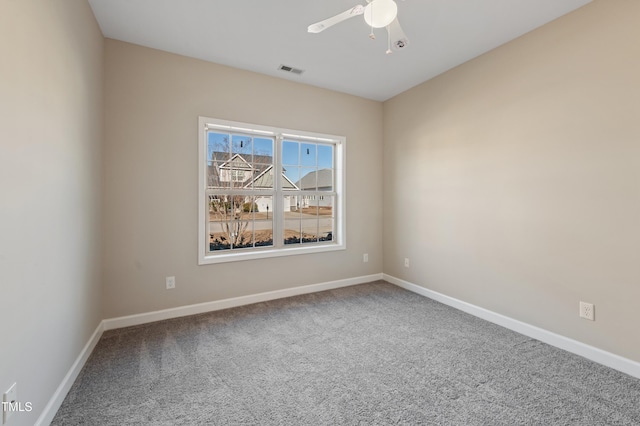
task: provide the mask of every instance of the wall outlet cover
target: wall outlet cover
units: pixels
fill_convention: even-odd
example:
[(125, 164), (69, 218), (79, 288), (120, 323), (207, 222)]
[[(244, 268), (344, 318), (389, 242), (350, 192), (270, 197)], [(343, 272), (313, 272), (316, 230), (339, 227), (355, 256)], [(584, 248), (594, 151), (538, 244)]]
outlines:
[(175, 277), (173, 276), (169, 276), (171, 277), (166, 277), (166, 289), (175, 289)]
[(584, 302), (581, 301), (579, 307), (580, 311), (579, 312), (580, 317), (589, 320), (594, 321), (595, 319), (594, 305), (590, 303)]

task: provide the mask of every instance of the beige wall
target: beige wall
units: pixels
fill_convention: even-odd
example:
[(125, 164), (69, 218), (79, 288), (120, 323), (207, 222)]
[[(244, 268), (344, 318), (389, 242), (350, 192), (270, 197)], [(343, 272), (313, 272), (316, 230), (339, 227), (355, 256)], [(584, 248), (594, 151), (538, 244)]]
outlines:
[[(634, 338), (640, 325), (635, 313), (640, 295), (640, 222), (640, 143), (640, 57), (639, 2), (632, 0), (600, 0), (382, 104), (375, 102), (111, 40), (103, 40), (86, 1), (7, 0), (0, 2), (0, 276), (0, 324), (4, 324), (0, 368), (0, 393), (18, 381), (20, 400), (33, 402), (34, 412), (17, 415), (13, 425), (33, 424), (100, 321), (107, 318), (371, 274), (381, 271), (640, 362), (640, 341)], [(197, 266), (197, 117), (201, 115), (347, 136), (347, 251), (203, 266)], [(578, 300), (596, 304), (596, 323), (577, 318)], [(164, 290), (164, 276), (176, 275), (177, 289)], [(411, 258), (411, 268), (402, 267), (403, 257)], [(361, 263), (364, 252), (369, 253), (370, 263)], [(103, 72), (105, 125), (103, 131)]]
[[(640, 298), (640, 47), (640, 2), (633, 0), (600, 0), (400, 95), (384, 103), (384, 243), (384, 269), (385, 273), (640, 362), (638, 302)], [(579, 300), (596, 304), (596, 322), (578, 318)], [(402, 265), (404, 256), (412, 259), (409, 270)]]
[[(382, 156), (382, 104), (355, 97), (112, 40), (106, 40), (106, 105), (106, 132), (104, 163), (104, 299), (105, 319), (120, 316), (377, 273), (382, 272)], [(347, 136), (347, 251), (198, 266), (197, 245), (198, 119), (200, 115), (223, 119)], [(176, 290), (165, 290), (165, 276), (176, 276)], [(369, 252), (369, 263), (362, 263), (363, 252)]]
[(5, 0), (0, 2), (0, 321), (3, 338), (0, 343), (0, 393), (5, 392), (13, 382), (17, 382), (19, 401), (33, 403), (33, 412), (14, 414), (11, 425), (33, 425), (102, 318), (99, 256), (102, 117), (102, 78), (103, 38), (87, 2), (80, 0), (59, 1), (37, 0)]

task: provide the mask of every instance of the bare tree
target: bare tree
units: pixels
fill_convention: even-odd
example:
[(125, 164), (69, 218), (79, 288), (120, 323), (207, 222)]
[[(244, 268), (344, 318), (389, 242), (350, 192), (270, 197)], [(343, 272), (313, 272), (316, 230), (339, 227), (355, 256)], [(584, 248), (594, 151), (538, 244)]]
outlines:
[(252, 232), (247, 231), (255, 209), (252, 200), (247, 200), (249, 197), (238, 195), (222, 195), (211, 201), (209, 211), (211, 221), (219, 225), (220, 232), (211, 234), (213, 242), (222, 248), (241, 247), (252, 245)]

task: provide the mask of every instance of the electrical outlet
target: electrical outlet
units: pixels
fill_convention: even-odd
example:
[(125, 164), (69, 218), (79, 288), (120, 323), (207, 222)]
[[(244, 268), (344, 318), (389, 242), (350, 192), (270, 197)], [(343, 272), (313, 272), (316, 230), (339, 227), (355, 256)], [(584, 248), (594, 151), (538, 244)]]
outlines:
[(407, 268), (411, 267), (410, 266), (410, 262), (408, 258), (405, 258), (404, 261), (404, 266)]
[(363, 256), (363, 262), (366, 263), (370, 260), (369, 259), (368, 253), (364, 253)]
[(583, 302), (581, 301), (579, 306), (579, 316), (588, 320), (594, 321), (595, 319), (594, 305), (590, 303)]
[(9, 404), (17, 404), (17, 383), (14, 383), (3, 395), (2, 403), (3, 413), (3, 425), (7, 423), (14, 413), (14, 409), (10, 409)]
[(169, 276), (171, 277), (166, 277), (166, 289), (175, 289), (176, 282), (175, 281), (175, 277), (173, 276)]

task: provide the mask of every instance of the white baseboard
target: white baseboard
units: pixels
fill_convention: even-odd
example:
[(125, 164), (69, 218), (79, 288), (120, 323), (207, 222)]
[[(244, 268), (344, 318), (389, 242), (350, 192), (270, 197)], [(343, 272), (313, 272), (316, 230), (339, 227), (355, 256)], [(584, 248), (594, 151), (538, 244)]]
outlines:
[(563, 336), (471, 304), (400, 279), (383, 273), (383, 280), (408, 290), (470, 314), (527, 336), (575, 354), (640, 379), (640, 363)]
[(103, 321), (101, 321), (92, 335), (67, 373), (40, 415), (35, 424), (37, 426), (45, 426), (50, 424), (76, 379), (99, 340), (104, 330)]
[(158, 321), (214, 311), (261, 302), (289, 297), (304, 294), (312, 293), (371, 282), (383, 279), (382, 273), (328, 282), (297, 287), (226, 299), (196, 304), (139, 314), (113, 318), (104, 320), (104, 329), (108, 330), (143, 324)]

